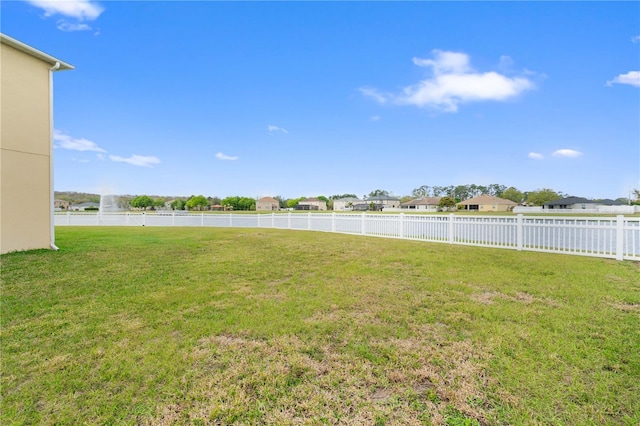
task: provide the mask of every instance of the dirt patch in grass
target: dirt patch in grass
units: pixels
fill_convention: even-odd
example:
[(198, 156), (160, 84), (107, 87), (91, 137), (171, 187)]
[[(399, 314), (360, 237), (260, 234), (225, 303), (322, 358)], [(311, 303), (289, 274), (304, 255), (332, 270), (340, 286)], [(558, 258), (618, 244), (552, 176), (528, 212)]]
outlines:
[[(278, 424), (298, 424), (321, 423), (354, 425), (382, 423), (395, 424), (444, 424), (453, 406), (460, 415), (486, 424), (486, 397), (480, 390), (487, 380), (482, 366), (487, 357), (483, 352), (468, 341), (445, 343), (436, 336), (435, 328), (411, 339), (377, 340), (363, 345), (362, 353), (346, 345), (328, 343), (319, 347), (309, 345), (295, 336), (285, 336), (267, 340), (254, 339), (239, 335), (219, 335), (201, 339), (188, 356), (193, 367), (190, 377), (184, 377), (188, 389), (181, 405), (170, 402), (157, 408), (158, 416), (146, 424), (197, 423), (212, 424), (255, 423)], [(376, 354), (368, 358), (366, 351)]]
[(548, 298), (540, 298), (528, 293), (522, 292), (517, 292), (513, 296), (499, 292), (493, 291), (486, 291), (484, 292), (471, 294), (470, 298), (478, 303), (486, 305), (491, 305), (495, 303), (496, 299), (500, 299), (502, 300), (522, 303), (526, 305), (537, 303), (541, 303), (555, 307), (559, 307), (560, 303), (555, 300)]
[(626, 312), (640, 312), (640, 303), (634, 303), (614, 302), (610, 302), (609, 305), (610, 306), (618, 310), (620, 310)]

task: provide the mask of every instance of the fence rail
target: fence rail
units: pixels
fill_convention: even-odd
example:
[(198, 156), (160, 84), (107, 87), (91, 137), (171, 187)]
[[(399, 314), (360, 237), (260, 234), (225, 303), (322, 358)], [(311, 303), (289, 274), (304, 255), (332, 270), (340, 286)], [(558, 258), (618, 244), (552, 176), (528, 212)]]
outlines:
[(117, 213), (67, 213), (54, 214), (54, 226), (157, 226), (270, 228), (320, 231), (467, 245), (483, 246), (510, 249), (559, 253), (640, 261), (640, 218), (620, 215), (613, 217), (528, 217), (521, 214), (514, 216), (469, 216), (447, 215), (371, 214), (361, 213), (253, 214)]

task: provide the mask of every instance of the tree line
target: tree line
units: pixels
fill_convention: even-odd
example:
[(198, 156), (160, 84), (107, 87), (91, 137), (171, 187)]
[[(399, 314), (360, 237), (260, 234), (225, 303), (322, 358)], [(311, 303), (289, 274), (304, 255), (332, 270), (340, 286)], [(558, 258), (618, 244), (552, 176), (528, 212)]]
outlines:
[[(520, 204), (539, 206), (552, 201), (566, 197), (567, 194), (547, 188), (537, 189), (533, 191), (522, 191), (512, 186), (508, 187), (500, 184), (480, 185), (470, 184), (466, 185), (433, 186), (422, 185), (412, 190), (411, 194), (399, 197), (401, 202), (405, 202), (415, 199), (426, 197), (444, 197), (441, 201), (442, 207), (452, 207), (457, 203), (477, 196), (485, 194), (510, 200)], [(125, 209), (132, 208), (144, 210), (166, 209), (200, 211), (216, 209), (220, 210), (249, 211), (256, 209), (256, 198), (241, 196), (229, 196), (225, 198), (197, 195), (173, 198), (169, 202), (166, 197), (141, 195), (137, 196), (120, 196), (119, 208)], [(72, 205), (88, 201), (99, 202), (100, 196), (96, 194), (69, 192), (55, 192), (56, 199), (68, 200)], [(285, 198), (279, 195), (272, 197), (278, 201), (280, 209), (294, 208), (303, 200), (309, 197)], [(355, 194), (349, 193), (326, 196), (321, 195), (314, 197), (326, 202), (329, 209), (333, 209), (333, 201), (345, 198), (360, 198)], [(361, 199), (365, 199), (379, 196), (393, 196), (392, 192), (382, 189), (377, 189), (363, 195)], [(635, 198), (632, 203), (640, 204), (640, 190), (634, 189), (632, 194)], [(627, 198), (618, 200), (627, 202)]]

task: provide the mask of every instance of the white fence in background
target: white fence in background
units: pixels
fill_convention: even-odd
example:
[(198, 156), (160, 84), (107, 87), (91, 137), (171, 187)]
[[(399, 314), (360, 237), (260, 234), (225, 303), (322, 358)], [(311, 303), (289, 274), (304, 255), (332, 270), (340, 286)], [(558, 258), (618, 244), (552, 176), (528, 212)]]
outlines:
[(397, 214), (329, 213), (214, 214), (202, 213), (115, 213), (109, 214), (68, 212), (54, 214), (54, 226), (174, 226), (271, 228), (320, 231), (467, 245), (590, 256), (640, 261), (640, 218), (619, 215), (615, 217), (526, 217), (521, 214), (514, 216), (419, 215)]
[(596, 208), (584, 209), (560, 209), (556, 208), (552, 209), (546, 209), (541, 206), (517, 206), (512, 209), (513, 213), (521, 213), (525, 214), (529, 213), (562, 214), (626, 214), (640, 213), (640, 205), (623, 205), (621, 206), (597, 206)]

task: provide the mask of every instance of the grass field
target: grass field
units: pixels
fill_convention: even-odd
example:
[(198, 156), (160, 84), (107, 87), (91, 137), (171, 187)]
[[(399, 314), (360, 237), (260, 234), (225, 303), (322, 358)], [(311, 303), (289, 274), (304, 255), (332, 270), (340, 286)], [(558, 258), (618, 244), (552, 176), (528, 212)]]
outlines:
[(1, 334), (1, 424), (298, 424), (409, 425), (550, 424), (639, 425), (640, 416), (640, 265), (630, 262), (300, 231), (203, 228), (81, 228), (57, 228), (58, 251), (36, 251), (2, 255)]

